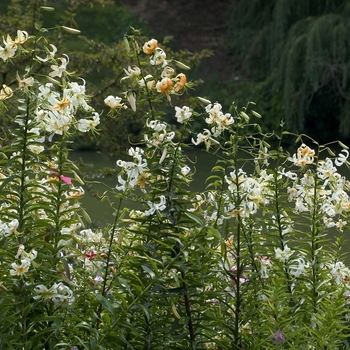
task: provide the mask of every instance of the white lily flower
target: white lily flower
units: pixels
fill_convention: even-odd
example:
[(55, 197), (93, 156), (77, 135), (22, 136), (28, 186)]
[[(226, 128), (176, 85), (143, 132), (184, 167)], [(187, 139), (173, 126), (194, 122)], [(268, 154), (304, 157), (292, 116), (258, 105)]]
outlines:
[(128, 107), (124, 105), (125, 104), (121, 102), (122, 100), (123, 99), (117, 96), (116, 97), (109, 95), (104, 101), (105, 104), (112, 109), (117, 109), (122, 108), (126, 109)]
[(21, 258), (23, 253), (25, 249), (25, 246), (22, 244), (20, 244), (18, 248), (17, 254), (16, 254), (15, 258), (17, 259)]
[(58, 286), (55, 282), (52, 287), (48, 289), (46, 286), (42, 285), (42, 284), (35, 287), (34, 290), (34, 291), (37, 295), (32, 298), (36, 300), (43, 299), (50, 299), (57, 295), (58, 291), (57, 288)]
[(283, 250), (279, 248), (275, 248), (275, 258), (280, 261), (283, 262), (288, 261), (291, 256), (293, 253), (290, 248), (286, 245), (285, 245)]
[(0, 223), (0, 232), (4, 234), (3, 235), (7, 237), (8, 236), (14, 233), (17, 229), (19, 225), (19, 221), (17, 219), (13, 219), (11, 222), (7, 223)]
[(163, 211), (166, 207), (166, 200), (164, 195), (160, 195), (162, 196), (159, 196), (160, 202), (158, 203), (152, 203), (151, 201), (147, 201), (148, 206), (149, 204), (150, 209), (145, 211), (145, 215), (148, 216), (152, 215), (157, 211)]
[(148, 90), (152, 90), (155, 86), (156, 85), (156, 81), (152, 75), (150, 73), (143, 78), (139, 80), (138, 79), (138, 83), (140, 87), (145, 87), (146, 85)]
[(22, 276), (26, 273), (28, 272), (30, 265), (30, 261), (26, 259), (22, 259), (21, 262), (21, 264), (19, 266), (17, 263), (13, 263), (11, 264), (12, 270), (10, 270), (10, 275), (13, 276)]
[(70, 100), (72, 105), (75, 109), (82, 108), (87, 111), (89, 111), (93, 109), (88, 105), (86, 100), (87, 98), (85, 94), (85, 82), (84, 80), (84, 84), (81, 85), (76, 82), (71, 82), (68, 84), (69, 88), (65, 89), (65, 93), (70, 96)]
[(185, 121), (190, 119), (192, 115), (192, 112), (189, 107), (185, 106), (182, 107), (182, 108), (175, 106), (175, 110), (176, 112), (175, 117), (177, 118), (177, 122), (181, 123), (181, 125)]
[(53, 302), (57, 305), (60, 305), (64, 303), (72, 304), (74, 302), (75, 298), (73, 293), (71, 289), (67, 286), (60, 282), (57, 286), (57, 291), (58, 293), (52, 297)]
[(45, 62), (54, 58), (57, 51), (57, 49), (55, 45), (51, 44), (50, 45), (52, 49), (52, 51), (51, 51), (47, 49), (45, 50), (47, 50), (47, 54), (46, 58), (41, 58), (37, 56), (36, 57), (39, 61), (44, 62)]
[(16, 46), (9, 46), (1, 47), (0, 45), (0, 58), (4, 59), (3, 60), (3, 61), (7, 61), (7, 60), (15, 55), (17, 48)]
[(150, 58), (150, 64), (153, 65), (158, 65), (162, 64), (163, 68), (164, 67), (168, 64), (167, 63), (165, 59), (166, 58), (166, 54), (162, 48), (157, 47)]
[[(336, 166), (340, 166), (344, 164), (346, 161), (349, 155), (349, 151), (345, 149), (343, 149), (340, 154), (339, 154), (337, 158), (334, 162), (335, 162)], [(345, 154), (342, 154), (343, 153)]]
[(49, 73), (49, 76), (53, 78), (54, 77), (62, 77), (62, 75), (66, 70), (68, 62), (69, 64), (69, 59), (67, 55), (63, 55), (66, 57), (61, 57), (57, 59), (61, 61), (61, 65), (60, 66), (56, 65), (51, 65), (52, 72)]
[(180, 170), (182, 175), (184, 176), (188, 175), (188, 174), (190, 171), (191, 170), (189, 166), (186, 165), (182, 167), (181, 168)]
[(87, 132), (91, 130), (95, 130), (96, 126), (99, 125), (100, 121), (100, 118), (98, 113), (94, 111), (92, 119), (88, 120), (89, 119), (80, 119), (78, 123), (77, 129), (82, 132)]

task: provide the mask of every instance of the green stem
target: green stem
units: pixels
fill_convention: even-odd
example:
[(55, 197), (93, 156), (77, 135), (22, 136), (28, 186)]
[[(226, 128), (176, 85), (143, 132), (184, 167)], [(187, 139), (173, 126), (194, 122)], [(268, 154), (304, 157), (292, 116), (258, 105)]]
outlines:
[(195, 349), (195, 334), (191, 312), (190, 302), (188, 293), (188, 289), (186, 281), (186, 277), (185, 273), (181, 270), (182, 281), (184, 292), (183, 296), (184, 296), (185, 303), (186, 315), (188, 319), (188, 325), (190, 340), (192, 345), (192, 349)]
[[(278, 161), (274, 173), (274, 180), (273, 184), (274, 190), (274, 210), (276, 214), (277, 226), (278, 234), (278, 238), (281, 250), (284, 250), (286, 245), (285, 244), (285, 240), (283, 234), (283, 227), (281, 219), (281, 214), (280, 201), (279, 190), (278, 175), (277, 171), (278, 167), (278, 163), (280, 159), (280, 157), (279, 156)], [(285, 276), (287, 283), (287, 290), (291, 297), (292, 296), (291, 275), (290, 277), (289, 269), (287, 263), (288, 262), (284, 262), (284, 268), (283, 268)]]
[[(149, 108), (151, 112), (152, 117), (154, 117), (154, 111), (151, 98), (151, 93), (149, 89), (148, 90), (147, 82), (143, 73), (142, 69), (140, 69), (141, 73), (141, 75), (143, 82), (144, 82), (147, 95), (147, 99), (149, 106)], [(141, 63), (139, 54), (140, 53), (136, 52), (137, 62), (138, 62), (138, 66), (141, 67)]]
[[(111, 232), (109, 242), (107, 255), (105, 263), (105, 267), (104, 271), (102, 289), (101, 294), (104, 298), (108, 289), (108, 286), (113, 282), (108, 280), (109, 267), (111, 259), (112, 250), (112, 246), (113, 244), (116, 231), (117, 224), (119, 220), (121, 208), (123, 200), (123, 196), (122, 198), (120, 198), (114, 222), (112, 227), (110, 231)], [(96, 315), (97, 313), (96, 329), (98, 329), (100, 325), (101, 320), (100, 317), (102, 310), (102, 304), (100, 303), (97, 310)]]
[[(313, 204), (312, 212), (312, 216), (311, 245), (311, 252), (312, 274), (312, 283), (313, 293), (312, 297), (313, 303), (313, 309), (316, 314), (317, 312), (317, 302), (318, 294), (317, 289), (319, 264), (318, 259), (318, 253), (319, 245), (317, 241), (319, 237), (318, 221), (317, 208), (318, 204), (317, 195), (317, 190), (318, 180), (317, 171), (315, 171), (314, 176), (313, 199), (312, 206)], [(317, 162), (315, 166), (317, 170)], [(318, 159), (319, 155), (315, 158)]]
[[(26, 112), (24, 120), (22, 145), (21, 156), (20, 179), (19, 199), (18, 214), (18, 219), (19, 223), (17, 231), (21, 233), (17, 237), (17, 241), (18, 245), (23, 244), (25, 237), (23, 233), (25, 226), (25, 204), (28, 196), (25, 185), (27, 173), (26, 171), (27, 161), (28, 153), (27, 155), (28, 145), (28, 131), (30, 116), (30, 100), (29, 95), (27, 95), (26, 102)], [(22, 279), (20, 282), (21, 314), (21, 333), (22, 343), (25, 348), (27, 341), (27, 321), (25, 313), (26, 301), (25, 292), (26, 284)]]
[(238, 160), (238, 148), (239, 142), (238, 127), (237, 132), (234, 138), (233, 150), (234, 156), (235, 181), (235, 185), (236, 191), (234, 200), (237, 213), (237, 226), (236, 231), (235, 250), (236, 268), (235, 295), (235, 308), (234, 313), (235, 317), (234, 324), (234, 346), (238, 348), (242, 347), (240, 332), (240, 319), (242, 299), (240, 281), (240, 277), (242, 272), (243, 266), (241, 266), (241, 255), (242, 251), (241, 242), (241, 236), (242, 220), (240, 214), (240, 207), (242, 203), (242, 200), (240, 192), (240, 185), (238, 173), (239, 173)]
[(61, 198), (63, 193), (63, 185), (61, 181), (60, 182), (60, 178), (63, 174), (63, 168), (65, 159), (63, 150), (64, 148), (64, 141), (62, 140), (58, 144), (58, 149), (57, 154), (58, 162), (57, 175), (59, 179), (57, 183), (56, 201), (55, 216), (55, 226), (53, 235), (53, 241), (55, 245), (55, 249), (57, 250), (57, 248), (60, 236), (60, 221), (61, 215), (60, 210), (62, 202)]
[[(27, 174), (26, 172), (27, 158), (28, 128), (30, 112), (30, 99), (28, 93), (26, 100), (26, 113), (24, 121), (23, 130), (22, 150), (21, 159), (20, 179), (19, 202), (19, 211), (18, 215), (19, 215), (18, 221), (19, 221), (18, 231), (21, 232), (24, 226), (24, 219), (25, 215), (24, 210), (26, 197), (27, 195), (25, 187), (25, 179)], [(19, 234), (18, 239), (18, 244), (22, 244), (23, 236)]]

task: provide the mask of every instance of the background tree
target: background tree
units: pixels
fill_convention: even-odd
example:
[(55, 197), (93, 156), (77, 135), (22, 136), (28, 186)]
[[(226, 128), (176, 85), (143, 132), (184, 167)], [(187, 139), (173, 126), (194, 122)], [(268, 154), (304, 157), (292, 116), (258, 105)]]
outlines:
[[(230, 49), (241, 64), (241, 72), (254, 86), (256, 102), (263, 100), (259, 105), (263, 106), (271, 124), (276, 125), (283, 118), (288, 129), (298, 132), (307, 132), (313, 136), (324, 140), (337, 137), (347, 138), (350, 134), (350, 104), (349, 77), (350, 53), (349, 49), (350, 31), (349, 21), (350, 15), (350, 3), (344, 0), (322, 1), (314, 0), (296, 1), (272, 0), (266, 1), (254, 0), (249, 2), (238, 1), (232, 13), (230, 28)], [(335, 131), (340, 135), (334, 135)]]

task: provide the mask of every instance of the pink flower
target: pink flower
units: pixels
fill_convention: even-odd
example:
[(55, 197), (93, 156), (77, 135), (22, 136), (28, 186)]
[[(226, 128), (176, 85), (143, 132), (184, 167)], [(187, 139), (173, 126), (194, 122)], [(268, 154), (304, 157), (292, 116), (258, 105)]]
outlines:
[[(63, 175), (60, 175), (60, 179), (67, 184), (70, 185), (72, 184), (72, 182), (71, 178)], [(50, 174), (54, 174), (58, 175), (59, 174), (55, 171), (50, 171)]]

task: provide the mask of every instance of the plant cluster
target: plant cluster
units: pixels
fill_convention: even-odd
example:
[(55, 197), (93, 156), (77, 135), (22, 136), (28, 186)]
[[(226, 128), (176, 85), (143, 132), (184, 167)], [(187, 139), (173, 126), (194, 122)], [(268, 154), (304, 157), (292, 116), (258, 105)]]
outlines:
[[(66, 0), (61, 2), (46, 0), (5, 0), (0, 5), (0, 31), (5, 38), (8, 33), (16, 33), (18, 27), (29, 33), (33, 33), (39, 30), (45, 39), (35, 43), (44, 50), (44, 41), (54, 44), (58, 51), (63, 53), (68, 52), (70, 57), (69, 70), (79, 76), (83, 76), (89, 91), (90, 100), (95, 109), (101, 113), (108, 110), (104, 104), (104, 96), (112, 94), (116, 90), (120, 90), (121, 80), (129, 63), (128, 55), (122, 37), (130, 29), (130, 23), (141, 28), (143, 33), (150, 31), (145, 25), (137, 21), (115, 0), (86, 0), (76, 1)], [(138, 114), (147, 112), (148, 105), (139, 104), (137, 115), (130, 109), (124, 111), (124, 118), (101, 118), (99, 126), (101, 137), (96, 138), (88, 132), (83, 135), (74, 134), (72, 148), (82, 150), (100, 150), (113, 154), (122, 154), (131, 141), (137, 140), (142, 132), (142, 125)], [(17, 56), (11, 58), (11, 65), (3, 65), (0, 69), (0, 85), (5, 84), (11, 87), (16, 86), (16, 71), (20, 71), (25, 66), (29, 64), (31, 57), (27, 55)], [(209, 55), (208, 50), (198, 53), (191, 53), (187, 51), (175, 51), (167, 45), (163, 48), (169, 56), (175, 57), (193, 68), (198, 65), (202, 58)], [(8, 113), (4, 113), (0, 127), (0, 137), (3, 137), (11, 126), (11, 115), (16, 114), (16, 106), (9, 100), (7, 104)], [(48, 66), (42, 65), (36, 65), (36, 74), (49, 74)], [(73, 35), (64, 29), (68, 27), (82, 29)], [(143, 44), (147, 39), (140, 35), (138, 39), (139, 45)], [(163, 42), (169, 43), (171, 38), (164, 38)], [(3, 3), (8, 3), (7, 9)], [(169, 107), (164, 105), (165, 110)]]
[[(233, 104), (226, 113), (219, 103), (197, 98), (202, 107), (199, 112), (185, 105), (171, 105), (190, 85), (185, 73), (187, 65), (171, 58), (155, 38), (140, 44), (137, 30), (123, 40), (130, 60), (122, 81), (124, 94), (104, 96), (104, 101), (114, 118), (122, 118), (127, 109), (138, 110), (138, 105), (147, 104), (141, 140), (127, 150), (127, 158), (116, 161), (119, 172), (112, 192), (115, 198), (115, 217), (107, 227), (94, 228), (89, 226), (89, 217), (80, 204), (85, 189), (78, 170), (69, 159), (70, 140), (77, 133), (97, 133), (101, 116), (91, 105), (82, 79), (71, 73), (69, 56), (56, 50), (56, 46), (19, 29), (16, 36), (7, 35), (0, 49), (1, 65), (9, 65), (18, 57), (28, 57), (28, 65), (17, 71), (17, 87), (2, 86), (0, 96), (3, 112), (10, 101), (17, 103), (17, 112), (12, 118), (10, 142), (2, 147), (0, 163), (0, 265), (1, 281), (0, 348), (7, 349), (327, 349), (345, 349), (349, 347), (349, 325), (350, 269), (345, 265), (341, 250), (348, 225), (350, 205), (350, 183), (340, 172), (339, 168), (348, 165), (349, 152), (344, 144), (338, 154), (305, 135), (296, 135), (297, 148), (292, 156), (281, 147), (283, 138), (290, 133), (282, 129), (279, 135), (262, 133), (255, 119), (262, 117), (249, 104), (241, 109)], [(190, 145), (184, 142), (190, 132), (193, 146), (205, 145), (205, 151), (215, 154), (218, 160), (207, 180), (207, 188), (202, 193), (189, 190), (197, 166), (183, 153)], [(201, 117), (207, 126), (199, 133), (192, 133), (192, 124)], [(160, 108), (164, 103), (171, 106), (175, 126)], [(127, 199), (138, 203), (138, 209), (131, 210), (122, 203)], [(47, 74), (36, 74), (38, 65), (46, 67)], [(276, 150), (270, 145), (277, 142)]]

